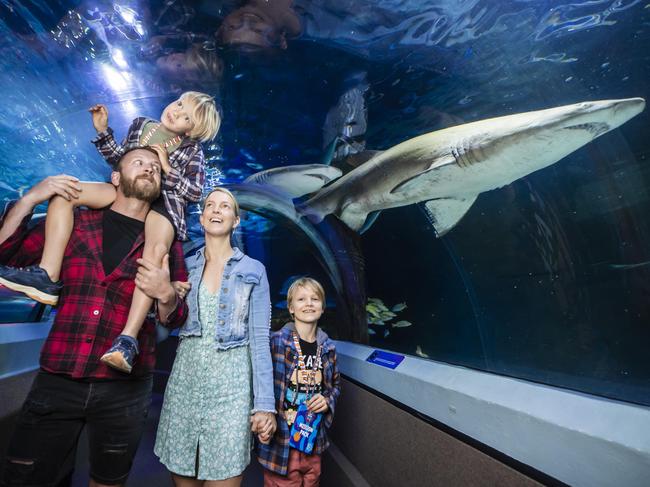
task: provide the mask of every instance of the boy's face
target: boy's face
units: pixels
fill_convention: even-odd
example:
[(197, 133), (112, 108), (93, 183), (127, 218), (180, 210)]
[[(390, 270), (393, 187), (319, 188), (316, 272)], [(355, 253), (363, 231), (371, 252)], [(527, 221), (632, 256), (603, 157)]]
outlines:
[(188, 136), (194, 127), (195, 121), (191, 118), (195, 107), (194, 101), (188, 98), (182, 99), (184, 100), (179, 99), (169, 104), (163, 111), (161, 118), (162, 125), (168, 130), (178, 135)]
[(316, 324), (324, 311), (323, 306), (324, 304), (319, 296), (311, 286), (299, 286), (296, 291), (289, 305), (289, 310), (296, 322), (301, 322), (307, 324)]

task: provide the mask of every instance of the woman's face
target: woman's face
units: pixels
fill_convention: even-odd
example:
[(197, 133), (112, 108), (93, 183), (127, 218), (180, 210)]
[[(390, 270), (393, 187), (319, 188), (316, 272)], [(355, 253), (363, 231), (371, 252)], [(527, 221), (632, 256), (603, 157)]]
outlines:
[(213, 236), (230, 235), (240, 221), (239, 217), (235, 215), (235, 208), (233, 199), (227, 194), (220, 191), (214, 191), (206, 199), (202, 213), (200, 217), (200, 222), (204, 229), (206, 234)]

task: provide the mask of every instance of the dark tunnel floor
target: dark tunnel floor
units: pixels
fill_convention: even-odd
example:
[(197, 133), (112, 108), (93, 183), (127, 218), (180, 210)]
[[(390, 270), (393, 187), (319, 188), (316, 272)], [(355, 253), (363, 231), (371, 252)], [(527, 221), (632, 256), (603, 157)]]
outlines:
[[(154, 454), (153, 450), (155, 441), (155, 436), (161, 410), (163, 395), (154, 393), (145, 431), (137, 453), (132, 471), (126, 484), (127, 487), (144, 486), (169, 487), (173, 486), (169, 473)], [(88, 460), (87, 439), (84, 431), (80, 439), (76, 465), (72, 483), (72, 487), (87, 487), (89, 467)], [(259, 486), (263, 485), (262, 470), (252, 454), (253, 459), (245, 472), (242, 486), (248, 487)]]

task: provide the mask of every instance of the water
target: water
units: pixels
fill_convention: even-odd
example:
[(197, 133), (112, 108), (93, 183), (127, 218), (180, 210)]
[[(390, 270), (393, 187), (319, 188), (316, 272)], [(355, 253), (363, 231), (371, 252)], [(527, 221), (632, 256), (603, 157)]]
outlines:
[[(199, 89), (218, 96), (225, 120), (218, 138), (206, 148), (210, 183), (238, 183), (260, 170), (297, 164), (332, 163), (347, 173), (354, 168), (342, 158), (363, 149), (384, 150), (418, 135), (462, 123), (590, 100), (650, 96), (650, 5), (645, 1), (589, 1), (566, 3), (551, 1), (421, 1), (305, 0), (295, 2), (302, 24), (302, 36), (287, 40), (287, 50), (251, 52), (223, 49), (213, 34), (237, 2), (174, 2), (165, 17), (162, 2), (4, 2), (0, 8), (0, 85), (4, 90), (0, 121), (0, 199), (15, 199), (42, 176), (64, 172), (89, 180), (106, 180), (110, 172), (89, 141), (95, 135), (86, 108), (99, 102), (109, 105), (110, 123), (120, 137), (137, 114), (158, 117), (163, 106), (185, 89)], [(273, 303), (282, 303), (281, 289), (288, 277), (308, 272), (324, 281), (334, 304), (326, 314), (325, 326), (332, 335), (406, 353), (650, 406), (648, 281), (650, 277), (648, 168), (648, 109), (621, 126), (556, 163), (498, 189), (484, 192), (450, 233), (438, 238), (421, 204), (385, 210), (361, 237), (332, 217), (313, 226), (310, 238), (303, 227), (271, 212), (248, 217), (241, 240), (249, 253), (268, 264)], [(162, 74), (159, 58), (185, 50), (179, 39), (189, 31), (197, 36), (205, 59), (220, 59), (220, 77), (205, 69), (185, 75)], [(177, 37), (157, 54), (152, 54), (153, 37), (162, 33)], [(359, 315), (368, 297), (367, 323), (358, 323)], [(278, 324), (287, 316), (281, 305), (273, 310)]]

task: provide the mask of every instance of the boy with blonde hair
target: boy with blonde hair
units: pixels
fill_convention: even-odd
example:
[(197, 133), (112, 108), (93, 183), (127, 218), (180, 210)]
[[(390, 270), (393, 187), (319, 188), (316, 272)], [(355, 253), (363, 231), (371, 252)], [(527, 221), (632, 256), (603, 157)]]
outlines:
[[(340, 376), (337, 366), (335, 345), (317, 325), (324, 310), (325, 302), (325, 293), (320, 283), (312, 278), (304, 277), (293, 282), (287, 293), (287, 304), (294, 321), (271, 335), (271, 347), (274, 370), (274, 390), (278, 414), (277, 429), (269, 444), (263, 444), (270, 439), (259, 434), (258, 459), (264, 470), (264, 487), (278, 487), (300, 485), (307, 487), (318, 485), (321, 471), (321, 455), (329, 445), (327, 431), (332, 425), (336, 403), (340, 393)], [(295, 448), (298, 434), (292, 435), (292, 427), (300, 416), (298, 412), (302, 404), (306, 405), (310, 414), (322, 414), (313, 448), (308, 454)]]

